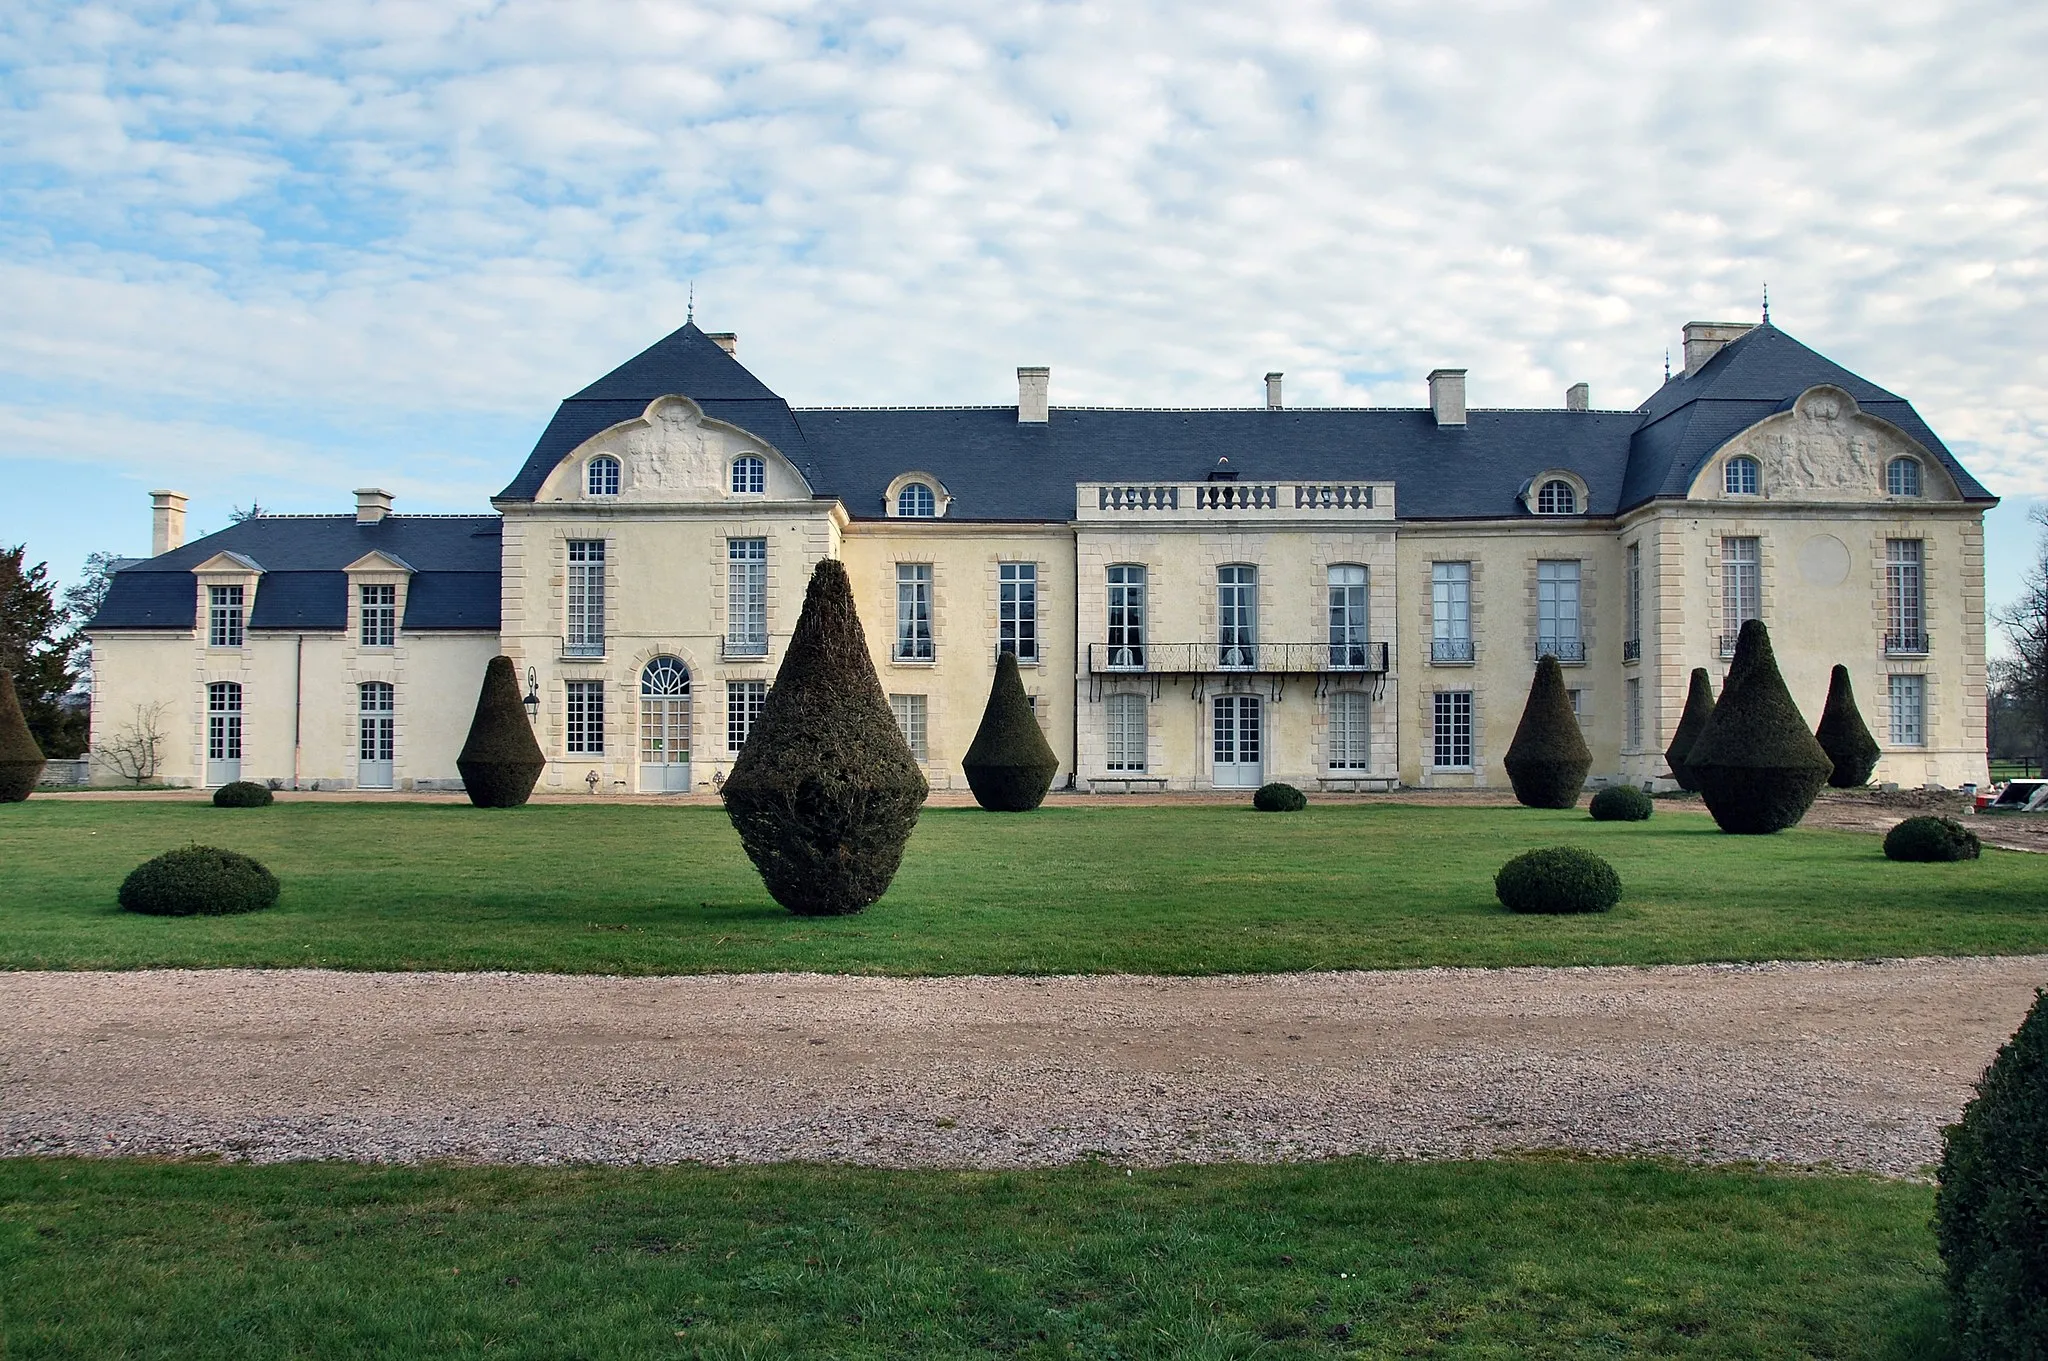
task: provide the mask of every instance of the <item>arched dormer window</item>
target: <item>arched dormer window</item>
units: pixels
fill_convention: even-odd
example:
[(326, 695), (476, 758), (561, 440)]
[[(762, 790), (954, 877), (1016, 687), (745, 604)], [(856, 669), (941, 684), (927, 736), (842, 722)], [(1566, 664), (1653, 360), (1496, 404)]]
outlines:
[(617, 496), (620, 491), (621, 466), (618, 459), (607, 455), (591, 459), (586, 468), (586, 493), (591, 496)]
[(1917, 459), (1903, 456), (1892, 459), (1886, 466), (1886, 490), (1888, 495), (1899, 497), (1918, 497), (1922, 495), (1923, 478), (1921, 465)]
[(733, 460), (731, 465), (730, 488), (734, 494), (759, 494), (765, 492), (765, 459), (755, 455), (743, 455)]
[(896, 500), (896, 516), (903, 518), (931, 518), (937, 514), (937, 500), (932, 487), (922, 482), (912, 482), (903, 486), (898, 492)]
[(1542, 483), (1537, 493), (1535, 508), (1537, 515), (1569, 515), (1578, 513), (1579, 508), (1577, 492), (1573, 485), (1561, 478), (1553, 478)]
[(1724, 494), (1749, 496), (1758, 495), (1760, 491), (1760, 466), (1755, 458), (1744, 455), (1730, 458), (1724, 466)]

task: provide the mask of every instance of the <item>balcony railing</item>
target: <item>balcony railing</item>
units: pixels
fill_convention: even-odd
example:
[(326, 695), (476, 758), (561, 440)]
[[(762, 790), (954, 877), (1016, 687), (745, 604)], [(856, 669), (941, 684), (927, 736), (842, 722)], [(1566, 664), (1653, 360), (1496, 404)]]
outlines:
[(769, 644), (768, 637), (764, 634), (750, 637), (736, 637), (729, 635), (721, 639), (720, 652), (721, 658), (732, 660), (760, 659), (768, 656)]
[(1546, 655), (1554, 656), (1561, 663), (1583, 663), (1586, 659), (1586, 647), (1582, 638), (1543, 638), (1538, 641), (1536, 649), (1537, 660)]
[(1225, 647), (1210, 643), (1157, 643), (1135, 646), (1089, 644), (1089, 670), (1095, 674), (1312, 674), (1335, 673), (1382, 674), (1389, 670), (1389, 645), (1385, 642), (1347, 643), (1265, 643)]
[(1625, 639), (1622, 646), (1622, 659), (1625, 663), (1639, 661), (1641, 657), (1641, 639)]
[(1077, 513), (1082, 520), (1120, 520), (1130, 517), (1286, 516), (1298, 515), (1321, 519), (1393, 518), (1393, 487), (1391, 483), (1285, 482), (1218, 480), (1174, 483), (1082, 483), (1077, 486)]
[(1717, 655), (1721, 658), (1730, 658), (1734, 655), (1739, 637), (1739, 632), (1725, 632), (1717, 636)]
[(1475, 660), (1474, 640), (1467, 638), (1433, 638), (1431, 642), (1431, 662), (1443, 664), (1469, 664)]
[(1929, 654), (1929, 639), (1925, 632), (1910, 630), (1888, 630), (1885, 635), (1884, 645), (1886, 656), (1923, 656)]
[(606, 646), (602, 639), (595, 641), (573, 641), (564, 643), (561, 654), (564, 658), (579, 659), (602, 659), (606, 654)]

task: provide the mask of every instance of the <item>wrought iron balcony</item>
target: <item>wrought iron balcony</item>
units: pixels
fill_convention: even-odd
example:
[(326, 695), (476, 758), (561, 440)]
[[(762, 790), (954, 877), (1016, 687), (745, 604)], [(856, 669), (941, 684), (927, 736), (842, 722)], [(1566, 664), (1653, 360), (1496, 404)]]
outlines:
[(1625, 639), (1622, 646), (1622, 659), (1625, 663), (1639, 661), (1641, 657), (1641, 639)]
[(1913, 630), (1888, 630), (1885, 635), (1884, 645), (1886, 656), (1926, 656), (1929, 652), (1929, 639), (1925, 632)]
[(1729, 658), (1734, 655), (1739, 637), (1739, 632), (1724, 632), (1717, 637), (1717, 655), (1722, 658)]
[(1583, 663), (1586, 659), (1586, 647), (1582, 638), (1543, 638), (1538, 641), (1536, 655), (1538, 660), (1545, 655), (1554, 656), (1561, 663)]
[(603, 640), (585, 641), (565, 642), (562, 647), (561, 656), (566, 659), (603, 659), (606, 655), (606, 646)]
[(1471, 664), (1475, 659), (1474, 641), (1469, 637), (1459, 638), (1433, 638), (1431, 642), (1431, 662), (1441, 664)]
[(1263, 643), (1239, 646), (1181, 642), (1134, 646), (1093, 643), (1089, 644), (1089, 669), (1092, 674), (1203, 675), (1211, 674), (1384, 674), (1389, 670), (1390, 654), (1387, 642), (1329, 643)]
[(736, 637), (729, 635), (721, 639), (720, 654), (722, 659), (733, 660), (765, 659), (769, 651), (769, 640), (765, 634), (749, 637)]

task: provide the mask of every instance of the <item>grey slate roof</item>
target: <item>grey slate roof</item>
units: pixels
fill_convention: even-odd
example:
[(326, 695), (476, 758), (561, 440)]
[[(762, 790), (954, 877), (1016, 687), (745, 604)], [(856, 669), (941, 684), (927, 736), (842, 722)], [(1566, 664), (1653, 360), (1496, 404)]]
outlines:
[(676, 392), (769, 441), (796, 462), (817, 494), (838, 497), (855, 518), (882, 518), (886, 484), (907, 471), (932, 473), (954, 498), (948, 518), (1015, 522), (1071, 520), (1077, 481), (1199, 481), (1225, 456), (1243, 479), (1393, 480), (1401, 518), (1431, 520), (1507, 517), (1523, 513), (1516, 498), (1533, 474), (1568, 468), (1590, 487), (1589, 514), (1608, 516), (1658, 497), (1682, 496), (1703, 461), (1731, 437), (1819, 382), (1841, 385), (1869, 411), (1900, 426), (1942, 460), (1969, 499), (1991, 499), (1904, 400), (1856, 376), (1767, 324), (1730, 343), (1691, 378), (1674, 378), (1634, 412), (1473, 410), (1467, 426), (1438, 428), (1427, 409), (1323, 408), (1209, 410), (1054, 408), (1046, 425), (1019, 425), (1014, 407), (793, 410), (693, 324), (688, 324), (563, 403), (502, 500), (529, 500), (562, 457), (603, 428), (638, 416), (653, 399)]
[(497, 630), (500, 622), (500, 521), (498, 517), (389, 516), (375, 524), (360, 524), (351, 516), (265, 516), (241, 522), (155, 558), (137, 562), (115, 572), (105, 601), (87, 628), (191, 629), (195, 623), (197, 591), (191, 568), (223, 551), (238, 553), (264, 569), (248, 621), (251, 630), (338, 631), (347, 627), (347, 565), (373, 551), (383, 551), (413, 568), (402, 627), (409, 630)]

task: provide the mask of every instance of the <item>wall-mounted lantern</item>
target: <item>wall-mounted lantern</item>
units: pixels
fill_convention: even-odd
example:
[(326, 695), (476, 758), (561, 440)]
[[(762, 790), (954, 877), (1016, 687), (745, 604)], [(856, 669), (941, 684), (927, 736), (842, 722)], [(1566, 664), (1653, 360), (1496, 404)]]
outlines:
[(522, 702), (527, 711), (530, 723), (537, 725), (538, 712), (540, 705), (536, 670), (530, 665), (527, 670), (528, 691)]

